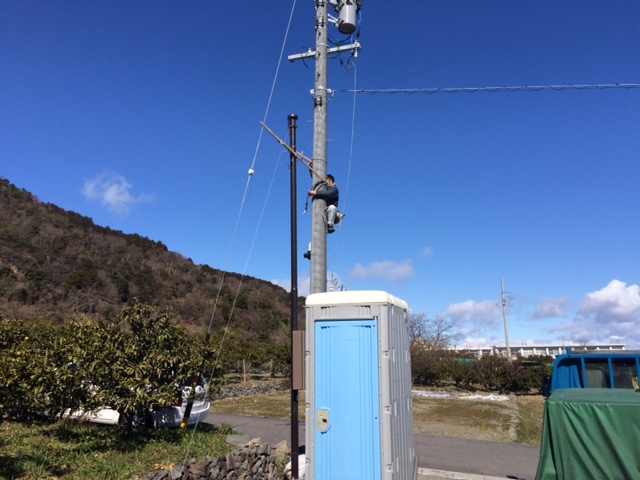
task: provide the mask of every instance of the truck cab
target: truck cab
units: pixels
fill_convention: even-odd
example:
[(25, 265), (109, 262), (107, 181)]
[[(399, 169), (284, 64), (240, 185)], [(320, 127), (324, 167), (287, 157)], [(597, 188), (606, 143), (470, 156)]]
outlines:
[(567, 353), (558, 355), (553, 364), (552, 376), (543, 380), (542, 396), (549, 397), (555, 390), (571, 388), (593, 388), (638, 389), (638, 372), (640, 368), (640, 351), (586, 351), (567, 348)]

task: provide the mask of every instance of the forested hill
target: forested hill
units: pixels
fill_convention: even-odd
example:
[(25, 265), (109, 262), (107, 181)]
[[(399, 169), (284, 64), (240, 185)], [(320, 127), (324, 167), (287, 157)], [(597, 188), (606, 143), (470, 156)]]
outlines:
[[(205, 332), (210, 320), (220, 284), (222, 272), (205, 265), (195, 265), (193, 261), (167, 249), (166, 245), (135, 234), (127, 234), (94, 224), (90, 218), (41, 202), (32, 194), (16, 187), (7, 180), (0, 178), (0, 316), (28, 320), (47, 318), (61, 323), (74, 316), (114, 319), (123, 306), (134, 299), (172, 309), (178, 322), (193, 332)], [(290, 308), (288, 292), (272, 283), (245, 276), (231, 320), (231, 328), (249, 340), (282, 338), (287, 333)], [(226, 273), (214, 321), (214, 332), (221, 329), (227, 322), (241, 279), (239, 274)]]

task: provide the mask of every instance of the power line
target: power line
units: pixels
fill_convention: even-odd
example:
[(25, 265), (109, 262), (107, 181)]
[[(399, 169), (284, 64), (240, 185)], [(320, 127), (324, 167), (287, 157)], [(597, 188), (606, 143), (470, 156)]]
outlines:
[(357, 89), (331, 90), (331, 94), (342, 93), (350, 93), (357, 94), (361, 93), (372, 94), (424, 94), (447, 93), (466, 93), (489, 92), (514, 92), (518, 91), (571, 90), (610, 89), (616, 88), (631, 89), (636, 88), (640, 88), (640, 84), (636, 83), (628, 83), (626, 84), (615, 83), (611, 84), (575, 84), (553, 85), (531, 85), (509, 86), (479, 87), (430, 88), (402, 89)]
[[(209, 341), (215, 317), (222, 294), (222, 290), (228, 270), (228, 266), (235, 244), (239, 226), (244, 211), (244, 207), (247, 202), (249, 190), (252, 184), (254, 169), (260, 148), (263, 132), (261, 127), (254, 155), (249, 171), (235, 226), (226, 260), (222, 270), (214, 305), (206, 333), (206, 341)], [(262, 212), (256, 227), (254, 238), (248, 253), (247, 258), (227, 320), (213, 364), (213, 368), (208, 377), (208, 382), (211, 386), (215, 370), (218, 366), (222, 351), (238, 300), (256, 239), (266, 208), (267, 200), (265, 199)], [(269, 114), (270, 108), (281, 65), (288, 36), (290, 31), (297, 0), (293, 0), (293, 3), (288, 22), (270, 92), (264, 117), (264, 124)], [(196, 423), (183, 460), (183, 470), (189, 456), (198, 422)], [(275, 176), (275, 169), (267, 195), (268, 199)], [(192, 407), (186, 406), (189, 411)], [(186, 425), (184, 418), (182, 423)]]

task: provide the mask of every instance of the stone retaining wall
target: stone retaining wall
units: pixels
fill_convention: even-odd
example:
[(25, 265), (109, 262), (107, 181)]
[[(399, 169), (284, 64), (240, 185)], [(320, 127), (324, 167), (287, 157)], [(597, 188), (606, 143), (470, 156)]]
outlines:
[(290, 384), (288, 380), (281, 380), (279, 381), (264, 382), (230, 385), (224, 386), (217, 390), (210, 392), (210, 398), (212, 401), (224, 399), (235, 398), (254, 395), (261, 395), (278, 391), (290, 390)]
[[(274, 447), (264, 443), (259, 438), (252, 440), (229, 453), (218, 457), (207, 457), (202, 460), (193, 459), (185, 465), (176, 466), (171, 470), (156, 471), (143, 476), (138, 476), (131, 480), (281, 480), (285, 478), (284, 471), (286, 463), (290, 461), (290, 452), (285, 440)], [(234, 438), (228, 438), (228, 443), (234, 443)]]

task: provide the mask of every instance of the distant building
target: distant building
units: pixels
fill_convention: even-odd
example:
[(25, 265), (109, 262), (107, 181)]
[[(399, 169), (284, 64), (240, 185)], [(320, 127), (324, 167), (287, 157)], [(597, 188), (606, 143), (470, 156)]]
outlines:
[[(511, 356), (513, 357), (520, 356), (524, 358), (531, 356), (544, 355), (555, 357), (566, 352), (567, 347), (578, 350), (599, 351), (608, 351), (625, 350), (625, 344), (596, 344), (592, 345), (530, 345), (510, 346)], [(492, 355), (507, 356), (505, 346), (477, 347), (459, 347), (450, 347), (450, 349), (459, 352), (469, 352), (479, 358), (485, 355)]]

